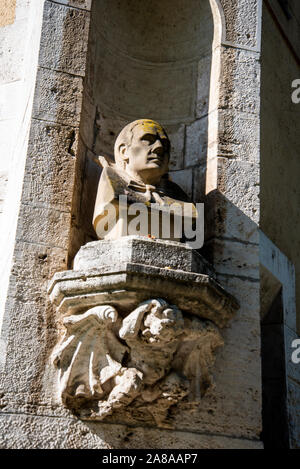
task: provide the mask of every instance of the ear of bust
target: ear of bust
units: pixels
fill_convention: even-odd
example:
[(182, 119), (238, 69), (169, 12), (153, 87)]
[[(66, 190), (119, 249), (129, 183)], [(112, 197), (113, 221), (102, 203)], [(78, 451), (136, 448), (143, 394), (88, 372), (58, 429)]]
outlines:
[(123, 142), (119, 147), (119, 154), (124, 161), (128, 161), (129, 157), (128, 159), (127, 152), (127, 147)]

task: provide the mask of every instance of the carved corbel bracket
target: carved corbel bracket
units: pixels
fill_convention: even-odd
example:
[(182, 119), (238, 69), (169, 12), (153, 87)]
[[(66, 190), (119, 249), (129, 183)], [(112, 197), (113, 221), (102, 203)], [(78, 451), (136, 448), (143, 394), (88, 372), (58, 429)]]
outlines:
[[(170, 427), (167, 421), (168, 409), (187, 396), (195, 395), (199, 400), (212, 384), (211, 369), (215, 360), (215, 350), (224, 343), (219, 330), (231, 319), (238, 307), (237, 302), (215, 281), (210, 267), (203, 258), (181, 243), (130, 236), (117, 241), (100, 241), (87, 244), (79, 251), (74, 264), (74, 270), (55, 274), (49, 286), (50, 299), (57, 305), (58, 319), (62, 324), (64, 333), (52, 354), (53, 363), (58, 370), (59, 393), (64, 404), (83, 419), (101, 420), (122, 411), (136, 413), (146, 411), (159, 427)], [(196, 268), (207, 273), (192, 272)]]

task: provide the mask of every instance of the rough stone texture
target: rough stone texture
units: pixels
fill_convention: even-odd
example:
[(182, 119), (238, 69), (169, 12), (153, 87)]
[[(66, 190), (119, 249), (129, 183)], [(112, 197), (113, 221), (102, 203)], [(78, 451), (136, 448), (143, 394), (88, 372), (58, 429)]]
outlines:
[(151, 299), (140, 304), (122, 320), (115, 308), (109, 305), (97, 306), (79, 315), (68, 316), (62, 319), (66, 332), (54, 352), (53, 360), (60, 373), (59, 385), (62, 402), (85, 420), (102, 420), (117, 413), (119, 420), (124, 409), (134, 414), (135, 409), (142, 413), (148, 413), (148, 420), (150, 415), (159, 428), (172, 428), (172, 424), (168, 420), (169, 409), (174, 406), (190, 393), (195, 386), (199, 386), (203, 397), (212, 383), (209, 372), (214, 360), (213, 351), (224, 343), (216, 328), (211, 324), (195, 318), (187, 319), (175, 305), (168, 305), (163, 299)]
[[(50, 206), (63, 212), (70, 211), (71, 207), (73, 190), (76, 146), (76, 132), (73, 127), (43, 121), (33, 120), (32, 124), (28, 149), (28, 156), (26, 164), (25, 184), (23, 199), (24, 203), (46, 208)], [(57, 189), (58, 184), (59, 192)]]
[(41, 39), (39, 65), (48, 68), (80, 76), (84, 76), (87, 49), (89, 20), (88, 12), (66, 7), (46, 0), (44, 7), (44, 14), (42, 34)]
[[(209, 449), (213, 448), (220, 449), (261, 449), (262, 445), (259, 441), (226, 437), (222, 436), (200, 434), (189, 432), (176, 432), (140, 427), (133, 428), (125, 425), (115, 425), (99, 423), (89, 423), (67, 418), (54, 419), (49, 417), (42, 417), (25, 415), (0, 416), (1, 433), (5, 436), (1, 447), (12, 449), (30, 448), (36, 449), (130, 449), (142, 448), (157, 449), (163, 448), (168, 449)], [(45, 439), (39, 438), (42, 433)]]
[(185, 166), (198, 166), (205, 163), (206, 159), (207, 149), (207, 117), (197, 120), (190, 125), (186, 126), (186, 139), (185, 152), (186, 150), (185, 159)]
[(205, 243), (205, 252), (208, 253), (210, 249), (213, 251), (214, 259), (214, 266), (219, 274), (223, 274), (241, 276), (259, 280), (259, 272), (257, 269), (257, 261), (259, 253), (259, 246), (255, 244), (249, 243), (248, 244), (237, 241), (219, 240), (218, 239)]
[(259, 128), (257, 120), (257, 117), (253, 116), (247, 112), (235, 112), (234, 114), (227, 110), (219, 112), (219, 143), (218, 156), (233, 159), (241, 159), (242, 161), (257, 162), (258, 158), (259, 138)]
[(47, 69), (39, 68), (37, 75), (36, 94), (36, 98), (33, 110), (33, 117), (44, 120), (59, 123), (66, 125), (79, 125), (82, 100), (82, 78), (78, 78), (64, 73), (55, 72)]
[(221, 47), (221, 76), (220, 87), (221, 91), (220, 98), (220, 107), (226, 109), (232, 109), (250, 114), (258, 114), (260, 107), (259, 91), (260, 87), (260, 78), (259, 53), (244, 50), (227, 47)]
[(130, 262), (164, 268), (170, 268), (182, 270), (188, 272), (200, 272), (214, 277), (214, 273), (212, 268), (208, 262), (198, 253), (183, 243), (161, 240), (157, 239), (153, 240), (149, 238), (136, 236), (128, 236), (114, 241), (98, 241), (89, 243), (81, 247), (74, 260), (73, 266), (74, 270), (87, 270), (111, 266), (120, 262)]
[(226, 31), (225, 40), (238, 46), (258, 47), (259, 43), (259, 38), (257, 29), (259, 20), (258, 15), (258, 6), (259, 2), (256, 0), (221, 0), (221, 4), (223, 8), (225, 19)]
[(92, 1), (93, 0), (55, 0), (55, 3), (60, 3), (60, 4), (85, 10), (89, 10), (88, 11), (91, 9)]

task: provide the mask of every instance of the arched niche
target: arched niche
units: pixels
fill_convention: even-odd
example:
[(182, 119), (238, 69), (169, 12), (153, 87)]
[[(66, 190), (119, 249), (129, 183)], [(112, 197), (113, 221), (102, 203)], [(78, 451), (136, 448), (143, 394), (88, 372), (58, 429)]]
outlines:
[(86, 72), (80, 133), (83, 144), (84, 161), (79, 166), (81, 186), (76, 189), (81, 191), (77, 209), (79, 220), (71, 251), (76, 252), (76, 247), (95, 238), (91, 222), (96, 191), (101, 169), (93, 161), (96, 155), (103, 154), (113, 157), (113, 145), (118, 133), (128, 122), (144, 117), (155, 119), (166, 128), (172, 143), (170, 169), (172, 179), (184, 188), (194, 200), (201, 200), (205, 187), (205, 173), (207, 153), (209, 110), (211, 97), (215, 94), (210, 95), (213, 48), (218, 30), (214, 24), (218, 8), (215, 0), (190, 0), (186, 2), (175, 0), (144, 2), (137, 0), (98, 0), (93, 2), (91, 17), (87, 68)]

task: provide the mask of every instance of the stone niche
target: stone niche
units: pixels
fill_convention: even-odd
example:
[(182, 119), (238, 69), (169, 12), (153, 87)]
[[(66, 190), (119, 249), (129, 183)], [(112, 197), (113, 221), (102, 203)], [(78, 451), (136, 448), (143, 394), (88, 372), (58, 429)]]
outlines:
[(212, 384), (211, 369), (215, 360), (215, 350), (224, 344), (219, 329), (225, 326), (235, 313), (238, 307), (237, 301), (216, 282), (212, 268), (202, 256), (183, 243), (137, 236), (126, 236), (116, 240), (101, 240), (88, 243), (80, 249), (75, 258), (73, 270), (56, 273), (49, 285), (49, 295), (57, 308), (59, 329), (61, 337), (51, 357), (58, 373), (58, 394), (63, 404), (83, 420), (122, 420), (146, 423), (172, 429), (172, 421), (169, 417), (169, 409), (184, 399), (201, 400)]

